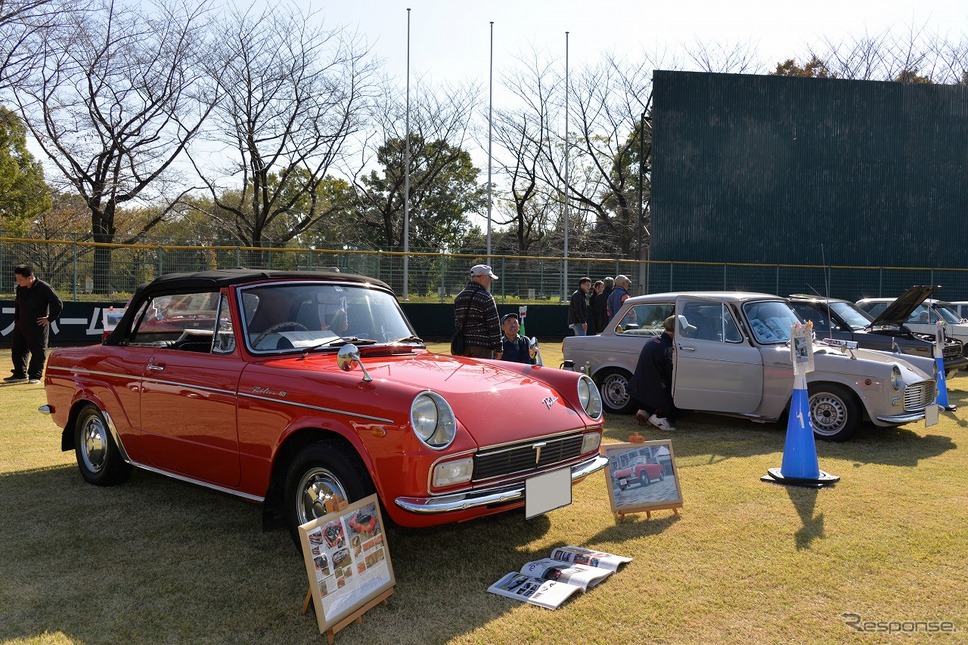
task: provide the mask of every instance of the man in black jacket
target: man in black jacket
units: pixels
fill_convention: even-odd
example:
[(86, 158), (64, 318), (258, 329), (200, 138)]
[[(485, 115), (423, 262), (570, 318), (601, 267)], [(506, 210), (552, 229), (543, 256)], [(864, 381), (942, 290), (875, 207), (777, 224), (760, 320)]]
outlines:
[[(29, 264), (22, 264), (15, 267), (15, 277), (17, 284), (15, 292), (15, 324), (11, 341), (11, 354), (13, 365), (12, 376), (2, 379), (6, 383), (23, 383), (38, 384), (41, 380), (46, 359), (46, 353), (50, 324), (57, 320), (63, 309), (63, 303), (48, 283), (38, 279), (34, 274), (33, 266)], [(28, 353), (30, 357), (28, 366)]]
[(591, 279), (587, 277), (582, 277), (579, 282), (579, 286), (571, 296), (568, 315), (568, 324), (574, 332), (575, 336), (582, 336), (586, 335), (587, 329), (588, 305), (587, 304), (586, 295), (591, 285)]

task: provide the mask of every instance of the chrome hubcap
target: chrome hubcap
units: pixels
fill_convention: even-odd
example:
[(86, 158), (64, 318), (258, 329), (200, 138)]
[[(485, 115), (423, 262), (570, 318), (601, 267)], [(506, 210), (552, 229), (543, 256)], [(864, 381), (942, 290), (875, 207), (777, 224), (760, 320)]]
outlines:
[(337, 477), (330, 470), (320, 467), (315, 467), (306, 472), (303, 476), (297, 489), (297, 497), (296, 503), (298, 522), (303, 524), (326, 514), (326, 502), (337, 496), (349, 502), (345, 489)]
[(837, 397), (824, 393), (811, 397), (811, 414), (815, 429), (821, 434), (832, 434), (842, 429), (846, 423), (847, 411), (843, 401)]
[(95, 416), (91, 416), (82, 427), (81, 446), (82, 458), (87, 469), (92, 472), (100, 472), (104, 466), (107, 454), (107, 440), (106, 429), (100, 419)]

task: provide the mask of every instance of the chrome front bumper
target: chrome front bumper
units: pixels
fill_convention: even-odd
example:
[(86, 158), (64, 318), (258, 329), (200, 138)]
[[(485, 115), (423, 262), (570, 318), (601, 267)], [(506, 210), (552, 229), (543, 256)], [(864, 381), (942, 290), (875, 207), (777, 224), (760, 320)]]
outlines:
[[(465, 510), (485, 506), (523, 500), (525, 496), (525, 485), (523, 481), (512, 485), (471, 491), (471, 492), (431, 497), (399, 497), (394, 500), (396, 505), (407, 511), (419, 514), (434, 514)], [(571, 467), (572, 482), (582, 479), (604, 468), (608, 463), (608, 458), (598, 455)]]
[(923, 411), (889, 416), (880, 416), (876, 418), (879, 424), (888, 425), (899, 425), (919, 421), (925, 419), (925, 414)]

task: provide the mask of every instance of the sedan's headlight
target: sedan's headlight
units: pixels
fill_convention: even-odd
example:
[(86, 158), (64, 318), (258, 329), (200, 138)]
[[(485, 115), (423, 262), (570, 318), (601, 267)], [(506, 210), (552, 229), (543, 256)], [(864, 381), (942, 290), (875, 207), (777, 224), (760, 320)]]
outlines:
[(432, 483), (433, 487), (441, 487), (465, 483), (471, 481), (473, 470), (473, 457), (444, 462), (436, 465), (433, 470)]
[(591, 377), (583, 374), (578, 381), (578, 394), (579, 400), (586, 414), (592, 418), (597, 419), (601, 417), (603, 408), (600, 394), (597, 387)]
[(903, 384), (903, 382), (900, 368), (896, 365), (893, 365), (891, 373), (891, 384), (892, 388), (896, 391), (900, 391)]
[(410, 414), (411, 425), (418, 438), (427, 446), (436, 450), (441, 450), (449, 446), (455, 438), (456, 432), (456, 419), (452, 409), (445, 399), (435, 392), (425, 391), (416, 396), (412, 404)]

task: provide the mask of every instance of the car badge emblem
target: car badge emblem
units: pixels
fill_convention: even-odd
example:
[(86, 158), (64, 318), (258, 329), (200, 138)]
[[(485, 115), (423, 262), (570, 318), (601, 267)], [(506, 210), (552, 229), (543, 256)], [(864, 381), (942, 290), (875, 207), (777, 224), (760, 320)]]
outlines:
[(558, 397), (549, 396), (542, 399), (542, 403), (550, 410), (553, 406), (558, 400)]

